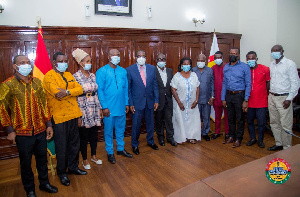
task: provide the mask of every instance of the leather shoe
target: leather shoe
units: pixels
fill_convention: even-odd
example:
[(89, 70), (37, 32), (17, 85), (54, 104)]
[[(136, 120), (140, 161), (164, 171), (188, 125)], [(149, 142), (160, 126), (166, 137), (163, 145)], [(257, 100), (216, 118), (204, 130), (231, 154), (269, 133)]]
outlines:
[(165, 146), (165, 141), (163, 140), (159, 140), (159, 144), (162, 146)]
[(265, 146), (265, 144), (261, 141), (262, 142), (258, 142), (258, 146), (261, 148), (264, 148)]
[(229, 134), (225, 134), (225, 140), (226, 140), (230, 137)]
[(241, 146), (241, 141), (237, 139), (233, 144), (234, 145), (231, 147), (236, 148), (240, 146)]
[(218, 139), (216, 138), (220, 137), (220, 134), (218, 134), (214, 133), (211, 137), (212, 141), (214, 139)]
[[(108, 160), (111, 164), (115, 164), (116, 162), (116, 160), (114, 154), (108, 154), (107, 157), (108, 155)], [(120, 152), (122, 152), (121, 150)]]
[(177, 146), (177, 142), (173, 141), (175, 140), (171, 140), (167, 142), (171, 144), (171, 145), (176, 147)]
[(133, 153), (137, 155), (139, 155), (140, 154), (139, 149), (138, 147), (132, 147)]
[(123, 155), (121, 156), (132, 158), (133, 156), (133, 155), (129, 153), (124, 149), (123, 151), (117, 151), (117, 155)]
[(202, 136), (206, 141), (210, 141), (210, 137), (208, 135), (204, 135)]
[(246, 143), (247, 146), (251, 146), (255, 144), (257, 141), (256, 139), (252, 139)]
[(159, 149), (157, 145), (155, 144), (148, 144), (148, 146), (155, 150), (158, 150)]
[(269, 152), (270, 151), (283, 150), (283, 146), (279, 146), (275, 145), (273, 146), (268, 148)]
[(60, 176), (60, 180), (63, 185), (68, 186), (70, 185), (70, 181), (68, 177), (66, 175), (61, 177)]
[(68, 170), (68, 174), (82, 175), (86, 175), (87, 173), (87, 172), (78, 168), (79, 169), (73, 170)]
[(39, 185), (39, 189), (45, 191), (49, 193), (57, 193), (58, 191), (57, 187), (54, 186), (49, 184), (45, 184), (47, 185)]
[(233, 137), (229, 137), (228, 139), (223, 142), (223, 144), (233, 143), (234, 142), (234, 138)]
[(27, 197), (36, 197), (36, 195), (34, 191), (31, 191), (27, 193)]

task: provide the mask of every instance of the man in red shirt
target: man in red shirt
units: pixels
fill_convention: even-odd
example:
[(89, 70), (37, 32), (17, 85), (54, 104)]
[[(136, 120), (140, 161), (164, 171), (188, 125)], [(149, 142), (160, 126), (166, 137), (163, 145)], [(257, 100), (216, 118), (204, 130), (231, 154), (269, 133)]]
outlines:
[(246, 58), (247, 62), (250, 67), (251, 71), (251, 91), (248, 104), (247, 120), (248, 124), (248, 129), (250, 137), (250, 141), (245, 145), (251, 146), (257, 142), (255, 133), (254, 122), (254, 118), (257, 117), (258, 131), (258, 145), (261, 149), (265, 147), (263, 140), (266, 122), (266, 110), (268, 106), (268, 93), (270, 85), (270, 72), (269, 68), (261, 64), (257, 64), (257, 55), (255, 51), (251, 51), (247, 53)]
[(224, 109), (225, 127), (225, 140), (227, 140), (229, 136), (228, 134), (229, 132), (229, 128), (228, 121), (227, 112), (226, 108), (223, 108), (221, 99), (221, 95), (223, 79), (223, 69), (225, 65), (223, 62), (223, 54), (221, 51), (217, 51), (214, 55), (214, 60), (216, 64), (212, 67), (213, 73), (215, 79), (214, 81), (215, 95), (215, 99), (213, 105), (215, 112), (215, 134), (212, 135), (211, 139), (215, 139), (219, 137), (220, 137), (221, 123), (222, 112)]

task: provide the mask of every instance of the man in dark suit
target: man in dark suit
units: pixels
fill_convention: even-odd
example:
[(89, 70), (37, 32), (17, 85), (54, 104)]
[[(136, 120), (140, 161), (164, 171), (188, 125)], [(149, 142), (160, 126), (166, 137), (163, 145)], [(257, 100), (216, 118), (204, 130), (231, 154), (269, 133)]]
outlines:
[(158, 150), (157, 146), (154, 142), (153, 134), (154, 132), (154, 112), (158, 107), (159, 95), (156, 78), (155, 67), (152, 65), (146, 63), (146, 52), (139, 50), (136, 55), (137, 62), (127, 68), (128, 84), (128, 92), (130, 109), (132, 113), (132, 123), (131, 142), (134, 154), (139, 155), (139, 151), (138, 147), (139, 143), (138, 139), (139, 139), (141, 124), (143, 117), (145, 116), (146, 123), (147, 137), (146, 137), (148, 145), (154, 150)]
[(117, 6), (121, 6), (128, 7), (128, 0), (98, 0), (98, 3), (101, 4), (108, 5)]
[(156, 131), (159, 143), (161, 146), (165, 146), (164, 135), (164, 124), (162, 123), (165, 123), (166, 131), (166, 136), (167, 142), (168, 142), (173, 146), (177, 146), (177, 144), (174, 140), (173, 138), (174, 132), (172, 121), (173, 106), (171, 88), (170, 84), (173, 76), (173, 70), (170, 68), (165, 67), (166, 65), (166, 56), (161, 53), (157, 55), (156, 63), (157, 61), (156, 74), (157, 81), (159, 93), (159, 105), (155, 113), (155, 115)]

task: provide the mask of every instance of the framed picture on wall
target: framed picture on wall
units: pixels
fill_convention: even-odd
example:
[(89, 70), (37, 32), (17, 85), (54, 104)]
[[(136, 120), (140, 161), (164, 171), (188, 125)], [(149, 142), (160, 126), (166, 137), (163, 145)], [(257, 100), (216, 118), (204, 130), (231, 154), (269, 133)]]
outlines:
[(95, 14), (106, 15), (125, 16), (132, 16), (132, 0), (95, 0)]

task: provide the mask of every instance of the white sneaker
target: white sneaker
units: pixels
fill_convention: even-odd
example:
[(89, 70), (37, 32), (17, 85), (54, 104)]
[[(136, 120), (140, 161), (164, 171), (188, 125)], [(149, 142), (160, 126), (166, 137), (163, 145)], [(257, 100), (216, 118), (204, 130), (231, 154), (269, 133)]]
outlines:
[(91, 168), (90, 164), (84, 165), (84, 163), (82, 161), (83, 167), (84, 169), (88, 170), (92, 169)]
[(99, 165), (103, 164), (102, 163), (102, 160), (98, 159), (97, 161), (91, 158), (91, 161)]

